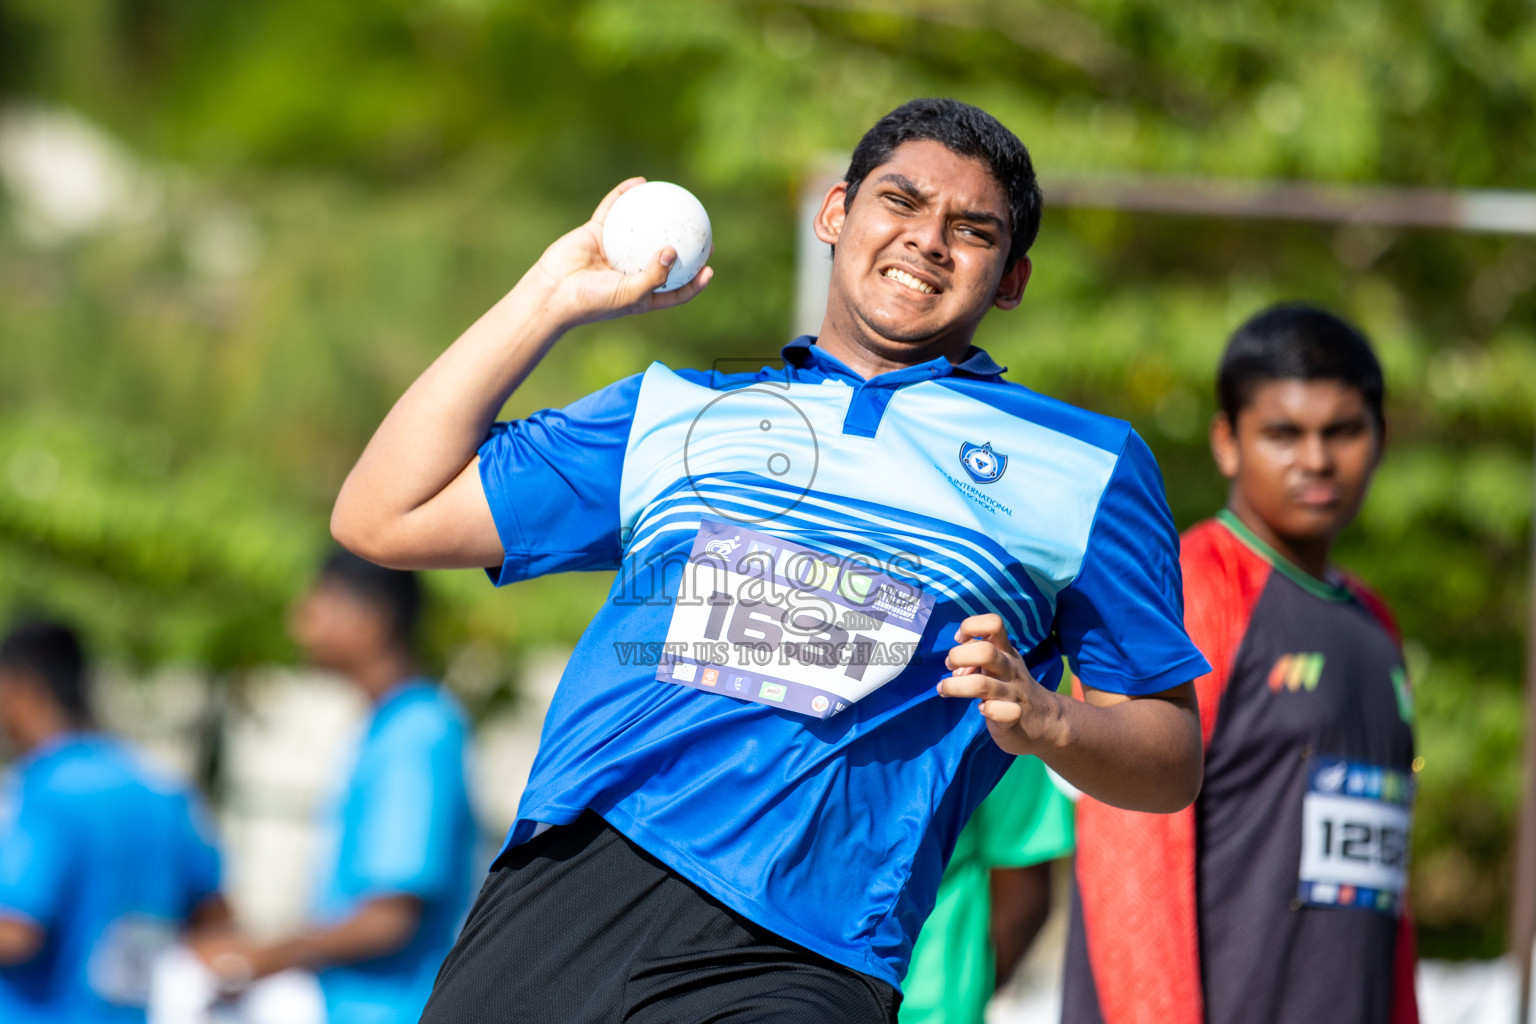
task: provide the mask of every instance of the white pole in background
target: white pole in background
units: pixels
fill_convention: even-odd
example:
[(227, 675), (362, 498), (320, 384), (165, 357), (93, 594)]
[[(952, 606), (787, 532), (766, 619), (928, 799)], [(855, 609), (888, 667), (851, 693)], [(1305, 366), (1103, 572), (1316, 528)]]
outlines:
[(818, 334), (823, 321), (831, 273), (831, 248), (816, 238), (813, 228), (814, 219), (828, 190), (842, 179), (847, 159), (827, 156), (818, 160), (806, 173), (799, 190), (797, 202), (795, 296), (792, 328), (794, 336)]
[[(1415, 188), (1288, 181), (1177, 178), (1142, 175), (1062, 175), (1042, 182), (1047, 207), (1098, 209), (1230, 219), (1278, 220), (1527, 235), (1536, 235), (1536, 192)], [(793, 328), (796, 334), (817, 334), (822, 320), (830, 275), (830, 248), (815, 238), (811, 223), (827, 190), (841, 178), (845, 162), (829, 156), (819, 159), (805, 174), (797, 206), (796, 292)]]

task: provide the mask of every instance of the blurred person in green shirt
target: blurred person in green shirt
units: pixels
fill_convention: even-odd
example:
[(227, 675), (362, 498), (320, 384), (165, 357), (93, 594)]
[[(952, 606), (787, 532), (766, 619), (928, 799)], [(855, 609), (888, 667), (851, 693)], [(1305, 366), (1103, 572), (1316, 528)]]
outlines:
[(1052, 781), (1042, 761), (1022, 755), (977, 810), (959, 836), (941, 884), (934, 909), (918, 937), (903, 988), (904, 998), (899, 1011), (899, 1024), (982, 1024), (988, 1002), (1017, 966), (1047, 919), (1051, 897), (1051, 861), (1072, 852), (1074, 839), (1071, 802)]

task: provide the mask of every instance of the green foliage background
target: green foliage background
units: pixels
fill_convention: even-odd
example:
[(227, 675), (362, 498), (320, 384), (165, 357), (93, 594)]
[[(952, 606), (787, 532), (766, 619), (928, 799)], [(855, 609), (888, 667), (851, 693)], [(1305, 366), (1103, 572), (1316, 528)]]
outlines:
[[(1296, 0), (1266, 3), (1127, 0), (806, 0), (800, 3), (607, 0), (210, 4), (187, 0), (0, 0), (0, 101), (8, 111), (40, 103), (83, 111), (159, 170), (156, 214), (66, 242), (38, 245), (12, 217), (0, 229), (0, 611), (41, 605), (82, 619), (100, 650), (144, 665), (187, 660), (225, 671), (289, 656), (281, 613), (324, 549), (329, 502), (371, 429), (411, 378), (617, 180), (634, 173), (687, 183), (715, 218), (717, 281), (700, 301), (678, 312), (584, 329), (561, 344), (509, 406), (510, 415), (564, 402), (657, 359), (683, 364), (775, 354), (790, 326), (795, 189), (819, 158), (846, 151), (872, 120), (911, 95), (950, 94), (990, 109), (1030, 144), (1049, 204), (1025, 306), (986, 323), (981, 341), (1027, 385), (1134, 421), (1158, 453), (1181, 527), (1216, 509), (1223, 495), (1204, 448), (1214, 361), (1227, 332), (1263, 302), (1301, 296), (1357, 317), (1378, 343), (1388, 374), (1392, 445), (1367, 508), (1340, 555), (1394, 604), (1409, 640), (1424, 758), (1413, 877), (1426, 954), (1488, 955), (1502, 948), (1522, 722), (1520, 679), (1531, 517), (1536, 246), (1530, 238), (1202, 220), (1050, 209), (1051, 181), (1078, 172), (1117, 171), (1508, 189), (1536, 188), (1536, 16), (1523, 0)], [(496, 594), (472, 573), (435, 574), (431, 649), (446, 664), (464, 650), (493, 651), (490, 700), (514, 687), (515, 652), (534, 643), (574, 640), (605, 588), (593, 575), (545, 579)]]

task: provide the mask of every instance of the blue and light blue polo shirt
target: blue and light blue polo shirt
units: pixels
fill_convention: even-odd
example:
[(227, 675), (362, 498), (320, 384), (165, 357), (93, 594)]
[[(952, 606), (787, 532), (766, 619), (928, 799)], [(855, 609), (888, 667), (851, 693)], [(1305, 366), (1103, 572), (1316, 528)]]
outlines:
[(22, 758), (8, 772), (0, 805), (0, 915), (18, 917), (44, 929), (43, 948), (28, 962), (0, 969), (0, 1019), (10, 1024), (117, 1024), (144, 1020), (153, 958), (176, 939), (193, 907), (219, 889), (220, 865), (205, 812), (188, 790), (146, 766), (118, 742), (101, 735), (77, 734), (60, 737)]
[(377, 703), (362, 740), (332, 829), (336, 852), (318, 893), (314, 916), (321, 925), (337, 923), (355, 914), (364, 900), (407, 894), (421, 899), (422, 915), (417, 931), (402, 949), (377, 959), (327, 969), (318, 974), (330, 1024), (415, 1024), (429, 996), (438, 968), (455, 940), (472, 892), (476, 833), (466, 780), (467, 725), (462, 711), (450, 695), (427, 680), (409, 680), (387, 693)]
[(974, 702), (938, 697), (935, 686), (961, 620), (996, 611), (1043, 684), (1056, 684), (1064, 654), (1088, 686), (1133, 695), (1162, 692), (1208, 671), (1183, 629), (1178, 541), (1153, 455), (1127, 424), (1065, 405), (1002, 379), (1002, 369), (976, 347), (957, 365), (942, 358), (864, 379), (802, 337), (783, 349), (785, 367), (733, 374), (652, 367), (568, 406), (496, 426), (480, 450), (480, 478), (505, 550), (497, 585), (561, 570), (618, 570), (607, 600), (577, 645), (546, 718), (541, 745), (507, 844), (523, 843), (544, 823), (567, 824), (589, 807), (669, 867), (751, 921), (835, 961), (897, 986), (960, 829), (1013, 760), (992, 742)]

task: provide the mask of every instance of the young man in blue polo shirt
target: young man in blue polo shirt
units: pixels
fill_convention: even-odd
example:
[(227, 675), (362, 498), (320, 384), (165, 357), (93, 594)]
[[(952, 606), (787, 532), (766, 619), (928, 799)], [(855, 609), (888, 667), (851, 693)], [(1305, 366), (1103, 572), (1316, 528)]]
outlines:
[[(1087, 793), (1144, 810), (1185, 807), (1199, 788), (1200, 734), (1189, 682), (1207, 668), (1181, 627), (1176, 537), (1151, 452), (1128, 427), (1013, 386), (970, 338), (986, 312), (1021, 302), (1041, 199), (1025, 147), (987, 113), (953, 101), (915, 100), (883, 118), (858, 145), (846, 179), (830, 190), (816, 219), (817, 235), (835, 248), (823, 330), (785, 347), (785, 367), (732, 376), (655, 366), (561, 410), (493, 425), (500, 406), (562, 334), (582, 323), (681, 304), (706, 286), (710, 269), (676, 292), (655, 294), (676, 254), (664, 249), (643, 272), (627, 277), (607, 266), (599, 246), (605, 214), (634, 178), (610, 192), (589, 222), (555, 242), (519, 283), (419, 377), (384, 421), (343, 488), (332, 519), (337, 539), (375, 561), (404, 566), (488, 566), (497, 584), (561, 570), (618, 569), (612, 592), (576, 649), (552, 704), (516, 824), (436, 985), (424, 1021), (893, 1021), (899, 980), (961, 826), (1018, 754), (1033, 753)], [(1086, 704), (1053, 693), (1064, 653), (1089, 688)]]
[(144, 1021), (153, 960), (189, 925), (227, 920), (227, 910), (218, 893), (220, 868), (207, 817), (192, 792), (144, 765), (119, 742), (90, 728), (83, 650), (74, 631), (58, 623), (36, 620), (17, 627), (0, 645), (0, 726), (18, 757), (9, 771), (0, 808), (0, 1020), (8, 1024), (130, 1024)]
[(325, 1000), (328, 1024), (415, 1024), (439, 967), (457, 932), (474, 885), (471, 873), (476, 838), (465, 776), (467, 722), (454, 699), (416, 671), (411, 643), (420, 602), (419, 584), (413, 573), (387, 569), (340, 551), (327, 560), (314, 587), (295, 605), (290, 623), (293, 634), (312, 662), (348, 677), (374, 705), (330, 829), (333, 848), (307, 929), (284, 941), (260, 946), (230, 935), (204, 937), (194, 948), (229, 989), (293, 967), (316, 971)]

